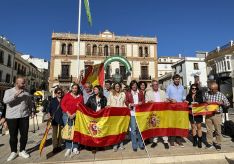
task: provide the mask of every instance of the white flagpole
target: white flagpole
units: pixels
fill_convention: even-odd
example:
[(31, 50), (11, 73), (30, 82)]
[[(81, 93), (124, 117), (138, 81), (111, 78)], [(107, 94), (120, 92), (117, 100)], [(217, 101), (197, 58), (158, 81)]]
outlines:
[(81, 7), (82, 3), (81, 5), (81, 0), (79, 0), (79, 4), (78, 17), (78, 47), (77, 62), (77, 67), (78, 65), (77, 72), (77, 80), (79, 78), (80, 68), (80, 30), (81, 16)]

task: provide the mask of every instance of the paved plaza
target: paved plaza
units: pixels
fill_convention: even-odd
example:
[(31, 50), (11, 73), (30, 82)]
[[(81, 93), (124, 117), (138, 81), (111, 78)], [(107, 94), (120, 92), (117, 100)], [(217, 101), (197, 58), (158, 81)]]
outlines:
[[(166, 150), (161, 142), (159, 142), (157, 148), (151, 148), (149, 143), (146, 147), (152, 160), (149, 160), (146, 150), (138, 150), (138, 152), (133, 152), (131, 146), (131, 142), (127, 142), (125, 145), (126, 149), (115, 152), (110, 147), (99, 151), (95, 154), (92, 154), (92, 152), (87, 150), (81, 150), (80, 154), (72, 157), (65, 158), (64, 155), (65, 151), (60, 152), (56, 154), (52, 154), (52, 149), (51, 130), (49, 134), (47, 143), (45, 148), (41, 157), (40, 157), (38, 149), (41, 140), (43, 136), (46, 123), (41, 123), (43, 124), (39, 124), (40, 129), (33, 133), (33, 126), (30, 127), (29, 137), (27, 146), (27, 150), (32, 156), (28, 159), (23, 159), (18, 157), (14, 160), (10, 162), (5, 162), (10, 153), (10, 149), (8, 141), (9, 139), (9, 135), (5, 135), (0, 137), (0, 164), (9, 163), (13, 163), (17, 164), (26, 163), (91, 163), (101, 163), (105, 164), (109, 163), (113, 164), (122, 163), (134, 164), (141, 163), (139, 164), (148, 163), (177, 163), (200, 164), (207, 163), (216, 164), (234, 163), (234, 143), (233, 139), (227, 136), (223, 138), (222, 151), (217, 151), (214, 149), (209, 150), (205, 149), (204, 143), (202, 149), (192, 147), (192, 142), (188, 139), (184, 139), (184, 148), (179, 147), (178, 145), (173, 148), (171, 146), (169, 150)], [(205, 133), (205, 128), (203, 128), (203, 129)], [(231, 119), (233, 116), (231, 114)]]

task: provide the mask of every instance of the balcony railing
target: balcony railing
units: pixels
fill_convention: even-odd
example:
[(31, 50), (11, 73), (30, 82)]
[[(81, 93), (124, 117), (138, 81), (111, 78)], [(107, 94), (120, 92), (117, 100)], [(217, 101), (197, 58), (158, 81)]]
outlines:
[(71, 76), (61, 75), (63, 76), (59, 75), (58, 77), (58, 81), (61, 82), (72, 82), (72, 74)]
[(143, 76), (139, 76), (139, 80), (151, 80), (151, 76), (145, 75), (141, 75)]

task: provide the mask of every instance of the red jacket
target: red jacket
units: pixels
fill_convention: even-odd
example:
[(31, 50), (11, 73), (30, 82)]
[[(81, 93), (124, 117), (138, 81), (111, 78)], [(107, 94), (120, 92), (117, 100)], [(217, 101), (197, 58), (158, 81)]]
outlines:
[[(126, 99), (125, 103), (128, 108), (129, 106), (130, 103), (134, 103), (133, 96), (131, 92), (132, 91), (128, 91), (126, 94)], [(144, 103), (145, 101), (144, 95), (142, 91), (139, 91), (138, 96), (138, 102), (140, 102)]]
[(84, 104), (83, 96), (81, 95), (80, 95), (77, 97), (76, 98), (71, 95), (71, 93), (67, 93), (63, 98), (61, 102), (62, 111), (66, 113), (67, 112), (71, 113), (69, 114), (74, 114), (77, 110), (78, 109), (77, 105), (81, 103), (82, 104)]

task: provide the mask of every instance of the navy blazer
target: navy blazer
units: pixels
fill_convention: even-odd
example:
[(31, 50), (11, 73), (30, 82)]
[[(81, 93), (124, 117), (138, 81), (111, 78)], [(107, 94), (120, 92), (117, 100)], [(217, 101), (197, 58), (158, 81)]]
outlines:
[(52, 121), (52, 125), (56, 125), (60, 124), (58, 125), (63, 125), (62, 114), (63, 116), (62, 109), (58, 100), (55, 96), (53, 99), (52, 97), (52, 99), (49, 106), (48, 112), (50, 113), (51, 117), (53, 117)]

